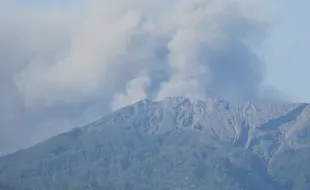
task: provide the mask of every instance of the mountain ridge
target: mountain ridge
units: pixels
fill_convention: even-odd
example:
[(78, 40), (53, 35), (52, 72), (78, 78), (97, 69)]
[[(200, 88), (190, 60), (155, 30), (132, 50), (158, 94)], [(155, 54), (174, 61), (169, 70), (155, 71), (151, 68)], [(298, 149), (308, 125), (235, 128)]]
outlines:
[[(294, 121), (299, 114), (306, 110), (306, 113), (309, 113), (310, 105), (305, 103), (285, 104), (273, 104), (272, 106), (264, 107), (249, 103), (243, 104), (232, 104), (222, 99), (208, 99), (208, 101), (203, 101), (199, 100), (193, 101), (189, 98), (177, 97), (175, 98), (168, 98), (162, 101), (142, 100), (133, 105), (127, 106), (117, 111), (119, 121), (128, 119), (129, 115), (134, 118), (136, 113), (135, 110), (141, 111), (143, 108), (143, 113), (137, 113), (140, 114), (145, 114), (149, 113), (151, 108), (151, 115), (154, 114), (152, 118), (158, 122), (163, 121), (167, 123), (161, 124), (164, 126), (168, 124), (175, 125), (180, 128), (189, 126), (190, 124), (192, 129), (202, 130), (201, 125), (207, 126), (212, 124), (214, 117), (217, 121), (221, 121), (222, 124), (226, 122), (229, 124), (224, 133), (225, 134), (234, 133), (234, 136), (228, 137), (232, 140), (232, 144), (238, 144), (244, 134), (248, 132), (246, 142), (243, 146), (247, 148), (254, 145), (250, 142), (251, 132), (256, 130), (263, 131), (273, 130), (268, 128), (271, 126), (276, 130), (283, 125)], [(97, 125), (91, 124), (87, 130), (95, 130), (97, 126), (103, 126), (102, 124), (108, 122), (105, 118), (94, 122), (102, 125)], [(161, 118), (164, 114), (180, 120), (173, 121)], [(211, 128), (209, 132), (213, 133), (220, 138), (219, 134), (224, 132)], [(293, 133), (295, 127), (292, 127), (288, 132)], [(147, 123), (151, 125), (153, 121), (149, 120)], [(111, 118), (115, 118), (115, 114), (113, 113)], [(142, 106), (148, 106), (148, 109), (141, 107)], [(157, 133), (154, 129), (151, 133)], [(198, 121), (207, 121), (203, 123)], [(157, 127), (151, 126), (152, 129)], [(232, 128), (235, 131), (231, 131)]]
[[(288, 168), (295, 166), (301, 168), (298, 164), (302, 163), (307, 168), (310, 149), (310, 104), (270, 104), (260, 105), (248, 103), (244, 104), (233, 104), (221, 99), (195, 100), (182, 97), (173, 97), (160, 101), (143, 100), (125, 107), (83, 127), (59, 135), (28, 149), (0, 158), (0, 187), (13, 185), (11, 189), (23, 187), (27, 190), (35, 188), (44, 189), (87, 189), (87, 185), (92, 184), (92, 189), (174, 189), (183, 184), (183, 189), (210, 187), (210, 189), (227, 189), (230, 185), (234, 189), (295, 189), (310, 189), (309, 170), (292, 175)], [(296, 158), (287, 161), (293, 155), (286, 155), (290, 152), (295, 152)], [(144, 181), (139, 184), (131, 184), (138, 179)], [(184, 174), (188, 181), (183, 182), (180, 178)], [(295, 164), (294, 159), (301, 161)], [(305, 182), (299, 182), (301, 177)], [(38, 178), (43, 182), (37, 183)], [(114, 185), (116, 179), (119, 183)]]

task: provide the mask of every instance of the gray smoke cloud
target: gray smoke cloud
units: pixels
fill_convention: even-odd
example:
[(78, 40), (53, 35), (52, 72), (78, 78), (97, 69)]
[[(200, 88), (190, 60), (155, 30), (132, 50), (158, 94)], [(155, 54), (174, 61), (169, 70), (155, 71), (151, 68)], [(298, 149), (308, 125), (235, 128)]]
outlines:
[(262, 13), (253, 10), (260, 10), (257, 1), (235, 0), (174, 0), (170, 2), (131, 0), (82, 1), (83, 6), (57, 5), (51, 6), (29, 6), (2, 2), (0, 10), (0, 105), (0, 152), (5, 153), (34, 144), (56, 134), (87, 123), (111, 111), (145, 98), (162, 99), (171, 96), (187, 96), (193, 98), (204, 99), (210, 97), (219, 97), (234, 101), (263, 101), (270, 100), (278, 95), (268, 96), (273, 89), (267, 89), (262, 85), (266, 66), (255, 52), (255, 48), (263, 38), (266, 25)]

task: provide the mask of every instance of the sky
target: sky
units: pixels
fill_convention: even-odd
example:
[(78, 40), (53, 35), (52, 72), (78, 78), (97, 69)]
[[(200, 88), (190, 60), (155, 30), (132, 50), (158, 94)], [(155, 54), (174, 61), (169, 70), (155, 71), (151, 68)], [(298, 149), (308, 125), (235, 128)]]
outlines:
[(159, 100), (172, 96), (186, 96), (193, 99), (222, 98), (235, 102), (310, 102), (310, 89), (306, 87), (310, 77), (307, 72), (310, 68), (309, 61), (310, 28), (307, 9), (310, 5), (309, 0), (302, 0), (295, 2), (288, 0), (172, 0), (168, 1), (134, 0), (68, 0), (58, 1), (20, 0), (8, 1), (2, 0), (0, 4), (0, 122), (0, 155), (24, 148), (76, 127), (82, 126), (110, 112), (145, 98)]
[(310, 68), (310, 56), (309, 52), (310, 46), (310, 26), (309, 21), (310, 14), (307, 7), (310, 7), (310, 1), (302, 0), (295, 2), (287, 0), (276, 0), (274, 1), (270, 1), (275, 10), (277, 10), (277, 14), (273, 18), (272, 26), (270, 26), (268, 35), (266, 37), (264, 44), (265, 52), (264, 59), (268, 66), (268, 70), (266, 78), (267, 82), (272, 84), (282, 91), (294, 102), (310, 102), (310, 89), (307, 87), (309, 82), (310, 76), (308, 72)]

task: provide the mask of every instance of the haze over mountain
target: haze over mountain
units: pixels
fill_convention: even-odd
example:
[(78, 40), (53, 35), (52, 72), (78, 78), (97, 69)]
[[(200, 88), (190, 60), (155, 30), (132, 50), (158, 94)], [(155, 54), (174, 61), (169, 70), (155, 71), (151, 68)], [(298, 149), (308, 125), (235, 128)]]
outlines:
[(310, 190), (310, 104), (235, 104), (219, 99), (196, 100), (180, 97), (175, 97), (159, 101), (144, 100), (123, 108), (81, 128), (77, 128), (67, 133), (62, 134), (28, 149), (0, 158), (0, 190), (67, 190), (71, 189), (80, 190), (124, 189), (125, 190), (160, 189), (243, 190)]
[[(260, 190), (264, 189), (277, 190), (309, 190), (309, 137), (309, 104), (283, 104), (284, 101), (310, 102), (310, 90), (306, 87), (310, 78), (308, 65), (309, 61), (310, 28), (307, 24), (310, 4), (308, 0), (295, 2), (288, 0), (80, 0), (0, 0), (0, 156), (25, 149), (0, 158), (0, 190), (46, 190), (125, 189), (129, 190), (156, 189)], [(220, 97), (228, 101), (213, 99)]]
[[(269, 16), (271, 7), (260, 0), (105, 0), (27, 0), (0, 0), (0, 7), (0, 151), (0, 155), (27, 147), (55, 135), (69, 130), (76, 126), (84, 125), (109, 112), (143, 99), (161, 100), (170, 96), (184, 96), (201, 99), (220, 97), (230, 101), (272, 101), (282, 99), (282, 95), (286, 96), (286, 92), (280, 93), (276, 85), (266, 82), (266, 75), (277, 76), (273, 73), (269, 74), (269, 66), (279, 62), (266, 63), (260, 49), (268, 49), (263, 45), (272, 22)], [(268, 46), (278, 50), (273, 45)], [(298, 3), (301, 7), (305, 4)], [(292, 76), (292, 81), (297, 76)], [(296, 45), (294, 49), (301, 46)], [(295, 60), (291, 62), (297, 64)]]

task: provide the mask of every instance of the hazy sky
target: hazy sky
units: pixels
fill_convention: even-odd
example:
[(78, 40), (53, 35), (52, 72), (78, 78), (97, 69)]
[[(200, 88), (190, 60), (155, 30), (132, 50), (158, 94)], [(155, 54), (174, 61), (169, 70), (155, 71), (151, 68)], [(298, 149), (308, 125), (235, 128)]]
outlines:
[[(274, 11), (270, 19), (272, 21), (263, 44), (264, 51), (262, 56), (267, 65), (267, 74), (265, 79), (267, 83), (274, 85), (294, 101), (301, 102), (310, 102), (310, 89), (307, 88), (308, 81), (310, 80), (310, 76), (308, 73), (308, 67), (310, 70), (310, 56), (309, 52), (310, 36), (310, 24), (308, 7), (310, 7), (310, 1), (306, 0), (293, 1), (287, 0), (275, 0), (269, 1), (265, 0), (263, 1), (268, 10)], [(25, 6), (29, 6), (38, 5), (42, 7), (59, 5), (64, 6), (80, 6), (83, 4), (83, 0), (26, 0), (15, 0), (16, 3)], [(178, 0), (171, 0), (164, 3), (168, 4), (172, 4)], [(158, 6), (163, 3), (158, 3), (151, 2), (154, 4), (160, 4)]]
[(0, 154), (31, 145), (59, 133), (87, 123), (111, 111), (145, 98), (149, 98), (159, 100), (169, 96), (187, 96), (193, 98), (204, 99), (210, 97), (220, 97), (233, 101), (245, 102), (276, 101), (310, 102), (310, 89), (307, 84), (310, 79), (308, 74), (310, 57), (310, 23), (308, 9), (310, 1), (306, 0), (293, 1), (289, 0), (173, 0), (169, 1), (133, 0), (52, 0), (14, 0), (0, 1), (0, 115)]
[(290, 97), (293, 101), (302, 102), (310, 102), (310, 88), (308, 88), (310, 79), (309, 73), (310, 69), (310, 17), (309, 13), (310, 1), (306, 0), (293, 1), (287, 0), (275, 0), (273, 1), (268, 1), (275, 10), (277, 14), (275, 16), (264, 44), (265, 52), (264, 59), (268, 66), (268, 71), (266, 80), (280, 89)]

